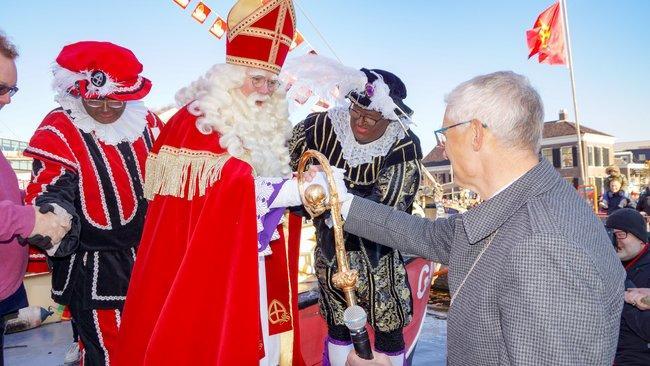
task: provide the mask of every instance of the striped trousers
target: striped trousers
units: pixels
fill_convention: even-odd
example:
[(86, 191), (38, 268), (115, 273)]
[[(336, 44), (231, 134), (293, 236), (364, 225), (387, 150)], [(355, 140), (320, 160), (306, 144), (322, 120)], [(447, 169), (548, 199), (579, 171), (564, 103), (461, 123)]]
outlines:
[(115, 351), (121, 315), (121, 309), (83, 309), (75, 304), (71, 304), (70, 309), (72, 316), (75, 321), (79, 336), (79, 342), (82, 355), (82, 359), (81, 366), (110, 366)]

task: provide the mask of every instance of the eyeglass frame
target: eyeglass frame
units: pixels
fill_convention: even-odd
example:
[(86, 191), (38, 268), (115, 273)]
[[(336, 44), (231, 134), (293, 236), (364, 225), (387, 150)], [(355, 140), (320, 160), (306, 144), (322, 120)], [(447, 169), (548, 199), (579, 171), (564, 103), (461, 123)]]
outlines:
[[(444, 146), (445, 142), (442, 142), (440, 136), (439, 138), (439, 134), (444, 136), (446, 141), (446, 137), (445, 132), (452, 128), (462, 125), (467, 124), (472, 122), (474, 120), (470, 120), (461, 122), (458, 123), (450, 125), (452, 126), (443, 127), (439, 129), (434, 131), (434, 134), (436, 138), (438, 146)], [(489, 127), (484, 123), (480, 124), (485, 128)]]
[[(13, 97), (19, 90), (20, 89), (16, 86), (10, 87), (6, 85), (2, 84), (0, 84), (0, 96), (4, 95), (8, 93), (9, 93), (9, 97)], [(7, 90), (5, 91), (3, 93), (3, 90)]]
[[(104, 107), (117, 110), (118, 109), (120, 109), (124, 107), (126, 103), (125, 101), (116, 100), (112, 99), (85, 99), (85, 104), (92, 108), (100, 108)], [(121, 103), (119, 107), (109, 105), (110, 102), (119, 103)], [(91, 104), (96, 102), (100, 103), (102, 103), (95, 106)]]
[[(264, 79), (266, 82), (266, 86), (270, 93), (273, 93), (281, 87), (281, 81), (277, 79), (271, 79), (265, 76), (261, 75), (247, 75), (251, 80), (253, 87), (257, 89), (261, 88), (264, 84), (263, 83)], [(275, 86), (271, 86), (273, 82)]]
[[(363, 123), (369, 127), (373, 127), (378, 123), (383, 120), (387, 120), (390, 124), (391, 120), (384, 118), (383, 115), (380, 119), (376, 120), (370, 117), (365, 115), (361, 112), (354, 110), (354, 107), (358, 105), (354, 104), (354, 103), (349, 106), (349, 112), (350, 116), (355, 122), (356, 124), (356, 120), (362, 118)], [(359, 114), (359, 116), (355, 118), (352, 114), (353, 111), (355, 114)], [(372, 123), (369, 123), (368, 120), (372, 121)]]
[[(615, 231), (613, 232), (615, 237), (618, 239), (626, 239), (628, 235), (628, 232), (624, 231), (620, 230), (622, 231)], [(619, 235), (620, 234), (622, 235)]]

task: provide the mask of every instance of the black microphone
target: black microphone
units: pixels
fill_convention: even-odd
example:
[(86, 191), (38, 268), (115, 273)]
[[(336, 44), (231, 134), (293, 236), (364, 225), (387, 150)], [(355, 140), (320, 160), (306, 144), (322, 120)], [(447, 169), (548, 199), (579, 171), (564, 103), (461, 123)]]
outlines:
[(365, 327), (367, 320), (367, 315), (363, 308), (357, 305), (353, 305), (345, 309), (343, 316), (345, 323), (349, 330), (356, 354), (361, 358), (367, 360), (372, 360), (373, 356), (367, 331)]

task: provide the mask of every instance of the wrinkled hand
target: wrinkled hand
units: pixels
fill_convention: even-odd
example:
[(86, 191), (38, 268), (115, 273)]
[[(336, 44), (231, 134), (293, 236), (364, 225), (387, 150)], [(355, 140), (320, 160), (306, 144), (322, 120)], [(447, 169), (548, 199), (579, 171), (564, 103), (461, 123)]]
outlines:
[(354, 350), (352, 350), (347, 357), (346, 366), (392, 366), (390, 359), (387, 355), (381, 353), (373, 352), (373, 360), (366, 360), (362, 359), (358, 356)]
[[(311, 165), (307, 171), (301, 173), (302, 175), (302, 179), (306, 182), (312, 182), (318, 171), (322, 171), (318, 168), (321, 167), (316, 165)], [(297, 177), (299, 173), (295, 172), (293, 172), (293, 177), (295, 178)]]
[(629, 289), (625, 293), (625, 302), (637, 307), (638, 309), (642, 310), (646, 310), (650, 309), (650, 306), (641, 300), (646, 297), (650, 298), (650, 288), (633, 288)]
[(34, 228), (29, 237), (29, 243), (45, 249), (51, 249), (53, 245), (60, 243), (63, 238), (71, 228), (71, 217), (67, 212), (57, 205), (53, 204), (47, 204), (40, 207), (34, 205), (35, 215), (35, 223)]

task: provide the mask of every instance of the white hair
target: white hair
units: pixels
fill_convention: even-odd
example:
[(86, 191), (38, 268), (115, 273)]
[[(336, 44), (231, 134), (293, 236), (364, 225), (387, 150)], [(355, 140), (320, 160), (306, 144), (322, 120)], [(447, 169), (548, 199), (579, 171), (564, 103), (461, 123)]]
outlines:
[(457, 123), (475, 119), (485, 124), (489, 129), (505, 146), (522, 149), (530, 149), (538, 154), (541, 143), (544, 111), (541, 99), (537, 92), (530, 84), (527, 78), (511, 71), (501, 71), (478, 76), (460, 84), (447, 95), (445, 99), (447, 106), (447, 117)]
[[(274, 92), (270, 98), (254, 93), (246, 98), (240, 90), (245, 80), (247, 68), (243, 66), (224, 64), (216, 64), (204, 76), (177, 92), (176, 101), (180, 106), (190, 103), (188, 107), (192, 114), (200, 116), (197, 120), (197, 128), (203, 133), (208, 134), (214, 131), (220, 134), (220, 145), (235, 157), (249, 162), (257, 175), (271, 177), (286, 176), (291, 173), (289, 165), (290, 160), (287, 142), (291, 136), (292, 128), (289, 117), (285, 91), (281, 88)], [(254, 103), (258, 100), (265, 100), (261, 107)], [(251, 68), (251, 74), (256, 72)]]

